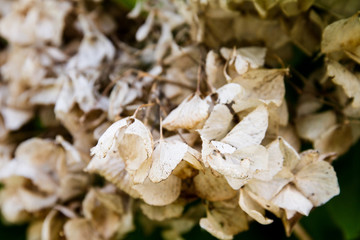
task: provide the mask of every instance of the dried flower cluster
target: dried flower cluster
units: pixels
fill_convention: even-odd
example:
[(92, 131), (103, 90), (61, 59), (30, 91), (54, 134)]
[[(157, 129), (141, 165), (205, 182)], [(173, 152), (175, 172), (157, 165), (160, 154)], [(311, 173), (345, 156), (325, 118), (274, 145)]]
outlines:
[[(248, 228), (251, 221), (267, 224), (273, 223), (268, 212), (281, 219), (288, 235), (301, 217), (340, 193), (337, 178), (331, 163), (337, 155), (345, 153), (360, 136), (360, 15), (339, 19), (352, 14), (352, 8), (333, 7), (323, 0), (250, 0), (246, 1), (204, 0), (175, 1), (170, 0), (138, 1), (132, 11), (125, 16), (124, 10), (113, 1), (0, 0), (0, 35), (4, 38), (0, 55), (1, 72), (0, 93), (0, 180), (3, 184), (0, 194), (1, 212), (5, 220), (12, 223), (29, 222), (28, 239), (117, 239), (134, 230), (135, 213), (142, 212), (140, 224), (147, 228), (162, 226), (164, 239), (178, 238), (197, 224), (219, 239), (229, 239)], [(294, 72), (284, 66), (295, 57), (294, 45), (308, 56), (316, 56), (322, 63), (307, 76), (297, 73), (302, 82), (298, 87), (293, 78)], [(285, 79), (301, 93), (295, 103), (285, 98)], [(303, 141), (312, 143), (315, 150), (299, 152)]]

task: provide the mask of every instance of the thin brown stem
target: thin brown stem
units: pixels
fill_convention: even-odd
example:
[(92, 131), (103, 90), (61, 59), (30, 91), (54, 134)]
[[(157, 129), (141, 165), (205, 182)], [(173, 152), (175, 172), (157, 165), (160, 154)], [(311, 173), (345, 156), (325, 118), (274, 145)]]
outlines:
[(296, 235), (299, 240), (312, 240), (311, 236), (307, 233), (305, 229), (299, 224), (301, 223), (296, 223), (293, 229), (294, 230), (294, 234)]

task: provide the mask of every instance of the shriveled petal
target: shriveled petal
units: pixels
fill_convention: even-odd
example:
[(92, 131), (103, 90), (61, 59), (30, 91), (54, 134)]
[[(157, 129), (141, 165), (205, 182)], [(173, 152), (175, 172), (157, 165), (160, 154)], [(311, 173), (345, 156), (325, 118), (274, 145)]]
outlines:
[(61, 238), (62, 237), (58, 234), (62, 231), (63, 226), (65, 222), (66, 221), (64, 216), (59, 213), (58, 211), (53, 209), (47, 215), (43, 223), (43, 225), (41, 235), (41, 239), (44, 240), (60, 240)]
[[(55, 167), (58, 161), (65, 156), (63, 150), (52, 141), (38, 138), (32, 138), (25, 141), (20, 144), (17, 148), (15, 152), (15, 158), (22, 163), (26, 163), (44, 171), (47, 172), (55, 169)], [(43, 151), (39, 151), (40, 148)]]
[(280, 147), (280, 143), (279, 139), (277, 139), (272, 142), (266, 147), (268, 152), (268, 163), (267, 168), (260, 172), (256, 174), (256, 178), (262, 180), (266, 181), (270, 181), (282, 168), (283, 164), (283, 156)]
[(100, 189), (91, 189), (86, 196), (83, 202), (83, 209), (84, 215), (92, 224), (97, 233), (106, 239), (111, 238), (119, 229), (122, 223), (122, 215), (125, 211), (124, 210), (124, 205), (121, 197), (115, 193), (111, 191), (107, 191), (106, 187)]
[(300, 157), (296, 150), (288, 143), (282, 138), (279, 138), (280, 147), (283, 157), (283, 166), (289, 168), (287, 169), (292, 170), (298, 163), (300, 159)]
[(110, 181), (117, 185), (121, 182), (119, 180), (123, 174), (122, 171), (125, 169), (133, 175), (151, 156), (153, 149), (153, 140), (150, 132), (145, 125), (138, 120), (130, 117), (117, 121), (110, 126), (100, 138), (97, 145), (91, 149), (91, 153), (94, 157), (85, 170), (92, 172), (96, 172), (102, 175)]
[(208, 167), (204, 172), (200, 171), (198, 175), (193, 178), (194, 185), (195, 189), (195, 193), (201, 198), (211, 201), (220, 201), (230, 199), (236, 195), (236, 191), (230, 187), (226, 180), (223, 176), (215, 176)]
[[(21, 176), (25, 178), (29, 179), (41, 190), (45, 192), (52, 193), (57, 190), (58, 184), (49, 174), (43, 172), (38, 169), (34, 168), (34, 166), (29, 164), (25, 162), (23, 163), (19, 161), (15, 160), (14, 160), (7, 162), (0, 170), (0, 179), (5, 179), (14, 176)], [(8, 180), (12, 182), (12, 179)]]
[(253, 69), (239, 76), (232, 80), (232, 82), (240, 84), (240, 85), (250, 92), (250, 96), (260, 100), (267, 104), (273, 102), (276, 106), (280, 106), (283, 101), (285, 95), (284, 76), (288, 71), (285, 69)]
[(266, 48), (260, 47), (245, 47), (237, 49), (237, 54), (243, 58), (244, 60), (248, 62), (251, 68), (258, 68), (264, 65), (265, 61), (266, 52)]
[(224, 175), (228, 177), (240, 179), (247, 179), (253, 177), (254, 173), (257, 171), (265, 169), (267, 166), (268, 158), (268, 154), (266, 148), (260, 145), (254, 145), (238, 150), (231, 154), (222, 154), (225, 156), (225, 160), (220, 153), (214, 152), (208, 157), (208, 162), (213, 169)]
[[(360, 38), (360, 25), (358, 20), (359, 16), (359, 12), (353, 16), (349, 18), (339, 20), (327, 26), (324, 30), (321, 45), (321, 52), (330, 54), (329, 53), (341, 51), (346, 51), (353, 52), (358, 46), (358, 42)], [(338, 34), (340, 31), (342, 34)]]
[(153, 162), (149, 173), (149, 177), (151, 181), (156, 183), (161, 181), (169, 177), (171, 173), (184, 157), (188, 149), (188, 145), (179, 141), (168, 141), (161, 139), (160, 140), (154, 151), (152, 156)]
[(342, 125), (337, 124), (328, 129), (315, 140), (314, 144), (314, 148), (318, 150), (322, 153), (327, 153), (334, 152), (340, 155), (345, 153), (350, 147), (352, 144), (352, 130), (350, 124), (340, 124)]
[(221, 141), (229, 144), (239, 149), (255, 144), (260, 144), (265, 135), (268, 125), (268, 113), (265, 106), (260, 106), (246, 116), (226, 135)]
[(332, 126), (336, 124), (336, 114), (332, 111), (328, 111), (320, 113), (307, 115), (296, 120), (296, 128), (298, 133), (300, 137), (305, 139), (307, 140), (314, 141), (324, 132)]
[(257, 203), (252, 199), (244, 189), (240, 189), (239, 206), (240, 204), (241, 209), (258, 222), (264, 225), (270, 224), (274, 221), (270, 219), (265, 217), (265, 209), (264, 209)]
[(341, 86), (346, 94), (349, 98), (353, 98), (352, 105), (355, 109), (360, 107), (360, 83), (359, 78), (339, 63), (334, 61), (330, 61), (328, 64), (327, 71), (329, 76), (334, 78), (331, 80), (336, 84)]
[(278, 193), (283, 189), (283, 187), (293, 180), (294, 176), (289, 171), (283, 172), (281, 172), (270, 181), (264, 181), (255, 179), (251, 179), (246, 186), (254, 193), (259, 196), (265, 199), (266, 200), (270, 200)]
[(54, 195), (44, 196), (41, 195), (23, 188), (20, 188), (18, 191), (19, 196), (22, 201), (24, 209), (29, 212), (34, 212), (38, 211), (42, 209), (48, 208), (52, 206), (56, 203), (57, 199), (57, 197), (54, 193)]
[(297, 188), (312, 202), (314, 206), (319, 206), (325, 203), (335, 196), (339, 194), (340, 191), (337, 179), (336, 174), (333, 168), (328, 162), (322, 161), (318, 161), (310, 164), (304, 167), (296, 174), (295, 179), (295, 183)]
[(26, 110), (18, 109), (2, 106), (1, 109), (1, 113), (3, 117), (6, 129), (11, 130), (17, 130), (27, 122), (33, 117), (33, 112), (30, 110)]
[(138, 41), (142, 41), (146, 38), (150, 31), (152, 27), (154, 21), (155, 13), (154, 11), (150, 11), (150, 12), (144, 24), (137, 30), (136, 35), (136, 40)]
[(307, 216), (313, 207), (313, 204), (301, 193), (294, 187), (290, 185), (288, 185), (279, 193), (271, 200), (272, 203), (278, 206), (287, 210), (293, 211), (297, 211), (303, 215)]
[(108, 61), (113, 59), (115, 55), (115, 48), (111, 42), (101, 32), (97, 30), (92, 22), (83, 15), (80, 15), (79, 17), (83, 30), (84, 28), (85, 35), (79, 47), (78, 53), (68, 61), (67, 66), (68, 69), (72, 69), (85, 70), (91, 68), (98, 68), (104, 60)]
[(153, 142), (152, 136), (148, 128), (139, 120), (135, 119), (133, 123), (129, 124), (125, 131), (122, 139), (118, 142), (119, 146), (119, 153), (126, 163), (126, 167), (127, 171), (136, 171), (144, 161), (151, 157), (152, 152), (154, 143)]
[(62, 201), (66, 201), (72, 198), (80, 195), (86, 192), (89, 184), (90, 184), (90, 179), (88, 175), (83, 173), (79, 173), (75, 174), (73, 173), (69, 173), (60, 178), (60, 188), (58, 188), (58, 190), (57, 194)]
[(147, 204), (155, 206), (164, 206), (169, 204), (175, 201), (179, 197), (181, 189), (181, 179), (171, 174), (168, 178), (158, 183), (153, 183), (147, 178), (143, 184), (139, 184), (132, 187), (141, 195), (141, 197)]
[(212, 235), (219, 239), (223, 239), (225, 240), (229, 239), (233, 239), (233, 235), (224, 233), (219, 225), (219, 224), (214, 223), (214, 222), (207, 218), (202, 218), (199, 223), (200, 227), (204, 229)]
[(64, 226), (64, 233), (66, 237), (66, 239), (73, 240), (100, 240), (101, 238), (97, 236), (95, 230), (87, 219), (82, 218), (79, 218), (75, 219), (71, 219), (66, 222)]
[(213, 51), (212, 50), (208, 52), (206, 59), (205, 72), (206, 70), (207, 79), (211, 85), (212, 85), (216, 88), (223, 86), (226, 82), (222, 69), (224, 64), (220, 56)]
[(169, 130), (175, 130), (180, 128), (189, 129), (193, 129), (198, 127), (203, 124), (203, 123), (207, 118), (209, 114), (208, 112), (209, 108), (209, 104), (206, 100), (201, 98), (197, 93), (188, 97), (164, 119), (163, 123), (163, 127)]
[(164, 221), (162, 220), (173, 218), (180, 217), (184, 209), (184, 205), (179, 202), (174, 202), (174, 203), (164, 206), (152, 206), (144, 203), (140, 205), (140, 207), (144, 215), (146, 215), (149, 219), (159, 221)]
[(232, 239), (234, 235), (239, 233), (248, 229), (248, 223), (246, 218), (246, 214), (241, 210), (239, 206), (231, 206), (233, 205), (226, 202), (216, 202), (214, 203), (210, 203), (211, 206), (208, 206), (207, 213), (207, 217), (200, 219), (200, 226), (206, 230), (214, 236), (220, 239)]
[(283, 210), (281, 209), (270, 201), (263, 198), (254, 193), (246, 186), (245, 185), (245, 189), (247, 193), (250, 197), (252, 199), (264, 209), (271, 212), (276, 216), (280, 218), (283, 214)]
[(2, 215), (6, 221), (10, 222), (11, 223), (20, 223), (25, 221), (29, 219), (30, 215), (29, 213), (25, 211), (22, 201), (22, 200), (19, 195), (3, 189), (1, 192), (0, 196), (1, 204), (1, 209)]
[(198, 130), (198, 131), (200, 135), (203, 139), (212, 140), (219, 140), (225, 136), (229, 130), (230, 129), (233, 116), (230, 111), (228, 107), (222, 104), (219, 104), (215, 105), (209, 117), (206, 121), (202, 129)]
[(26, 232), (26, 239), (29, 240), (37, 240), (41, 239), (41, 231), (43, 223), (43, 221), (41, 220), (35, 220), (37, 221), (32, 221), (29, 226)]

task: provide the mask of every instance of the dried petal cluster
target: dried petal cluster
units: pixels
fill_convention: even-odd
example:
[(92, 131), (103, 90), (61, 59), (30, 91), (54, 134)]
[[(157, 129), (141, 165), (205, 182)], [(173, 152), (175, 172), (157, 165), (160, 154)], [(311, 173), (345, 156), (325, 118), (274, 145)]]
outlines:
[[(331, 162), (360, 138), (360, 15), (341, 8), (331, 10), (347, 17), (339, 19), (319, 8), (327, 4), (319, 0), (259, 1), (164, 0), (148, 1), (138, 0), (130, 12), (114, 1), (88, 1), (0, 0), (0, 74), (0, 182), (4, 185), (0, 190), (0, 210), (5, 220), (11, 223), (29, 222), (28, 239), (119, 239), (135, 229), (134, 218), (141, 213), (141, 224), (149, 230), (161, 225), (163, 239), (178, 239), (197, 224), (219, 239), (231, 239), (237, 234), (248, 229), (252, 220), (265, 225), (273, 222), (268, 213), (281, 219), (288, 236), (300, 218), (340, 193), (337, 177)], [(294, 46), (306, 56), (322, 55), (321, 64), (307, 75), (293, 71), (290, 61), (295, 58)], [(285, 95), (291, 86), (300, 93), (294, 99)], [(311, 142), (315, 150), (299, 151), (304, 142)], [(298, 85), (295, 75), (303, 81)]]

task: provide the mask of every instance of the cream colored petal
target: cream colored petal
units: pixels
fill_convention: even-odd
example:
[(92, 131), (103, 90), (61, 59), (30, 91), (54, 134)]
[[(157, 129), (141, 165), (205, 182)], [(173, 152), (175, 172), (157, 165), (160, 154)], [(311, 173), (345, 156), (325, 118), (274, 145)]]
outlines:
[(60, 214), (57, 210), (51, 210), (47, 215), (43, 223), (43, 225), (41, 235), (41, 239), (44, 240), (60, 240), (61, 238), (62, 237), (58, 234), (62, 231), (63, 226), (65, 222), (66, 221), (64, 216)]
[(244, 189), (245, 189), (247, 193), (250, 197), (253, 200), (262, 207), (262, 208), (267, 210), (268, 211), (269, 211), (279, 218), (283, 215), (283, 210), (279, 208), (279, 207), (275, 205), (270, 201), (265, 199), (260, 196), (259, 196), (254, 193), (248, 188), (247, 189), (247, 184)]
[(228, 184), (230, 185), (232, 189), (237, 190), (238, 190), (242, 187), (249, 181), (250, 177), (242, 178), (243, 179), (239, 178), (236, 178), (228, 176), (225, 176), (225, 180), (226, 179)]
[(350, 124), (345, 124), (339, 125), (339, 124), (333, 126), (326, 131), (317, 138), (314, 143), (314, 148), (318, 150), (322, 153), (327, 153), (334, 152), (338, 154), (339, 155), (343, 154), (349, 149), (352, 144), (352, 135), (351, 128)]
[(155, 11), (150, 11), (150, 12), (144, 24), (137, 30), (136, 35), (136, 40), (139, 41), (143, 41), (148, 35), (152, 27), (154, 20), (155, 15)]
[(41, 240), (41, 231), (43, 223), (43, 221), (42, 220), (38, 220), (36, 221), (32, 221), (27, 229), (26, 234), (26, 239), (29, 240)]
[[(58, 161), (65, 156), (63, 150), (52, 141), (38, 138), (32, 138), (25, 141), (20, 144), (17, 148), (15, 152), (15, 157), (18, 161), (29, 164), (45, 172), (52, 171), (55, 167)], [(42, 152), (37, 150), (42, 149)]]
[(283, 166), (291, 170), (297, 165), (300, 159), (300, 157), (296, 150), (288, 143), (282, 138), (279, 138), (280, 148), (284, 159), (283, 160)]
[(234, 83), (229, 83), (216, 90), (217, 95), (218, 94), (217, 104), (218, 103), (226, 105), (234, 111), (234, 113), (237, 113), (247, 109), (254, 108), (261, 104), (260, 100), (254, 98), (250, 98), (251, 92), (248, 91), (243, 88), (240, 84)]
[(243, 118), (221, 141), (229, 144), (239, 149), (255, 144), (260, 144), (265, 135), (268, 125), (268, 113), (265, 106), (260, 106)]
[(248, 223), (246, 218), (246, 214), (241, 210), (236, 202), (236, 206), (231, 206), (226, 202), (216, 202), (214, 203), (209, 203), (207, 211), (207, 217), (200, 219), (200, 226), (206, 230), (214, 236), (220, 239), (232, 239), (234, 235), (239, 233), (248, 229)]
[[(222, 174), (231, 180), (231, 178), (240, 179), (245, 180), (253, 177), (256, 171), (262, 170), (266, 169), (268, 162), (268, 154), (266, 148), (260, 145), (253, 145), (248, 147), (240, 149), (231, 154), (221, 154), (215, 151), (209, 156), (208, 155), (207, 161), (211, 167), (213, 169)], [(232, 183), (236, 184), (233, 180)], [(224, 160), (223, 155), (225, 158)]]
[(248, 62), (251, 68), (258, 68), (263, 66), (265, 62), (266, 50), (266, 48), (260, 47), (245, 47), (237, 49), (237, 54), (243, 58), (244, 60)]
[(116, 147), (112, 147), (104, 158), (100, 157), (102, 156), (95, 155), (90, 162), (85, 170), (91, 173), (97, 173), (101, 175), (107, 179), (109, 181), (117, 185), (121, 183), (122, 178), (125, 173), (125, 162), (115, 154), (113, 152), (115, 148)]
[(286, 101), (284, 101), (279, 105), (281, 106), (276, 106), (276, 104), (272, 103), (272, 102), (267, 105), (267, 107), (269, 114), (269, 131), (273, 130), (275, 130), (277, 133), (280, 126), (283, 127), (288, 125), (289, 120), (289, 116), (288, 107)]
[(185, 161), (188, 163), (194, 168), (198, 170), (202, 170), (204, 169), (201, 163), (201, 155), (197, 150), (192, 148), (188, 146), (188, 150), (183, 159)]
[(242, 74), (246, 73), (249, 69), (250, 68), (250, 64), (247, 60), (247, 59), (242, 56), (238, 55), (235, 58), (234, 66), (236, 71), (238, 74)]
[(211, 51), (213, 50), (209, 51), (206, 58), (206, 62), (205, 69), (207, 77), (208, 82), (214, 87), (217, 88), (223, 86), (226, 82), (226, 80), (221, 69), (222, 69), (224, 64), (220, 56), (213, 51)]
[(264, 181), (255, 179), (251, 179), (246, 186), (254, 193), (259, 196), (265, 199), (266, 200), (270, 200), (283, 189), (283, 187), (293, 180), (294, 176), (289, 172), (286, 173), (288, 174), (281, 173), (282, 177), (276, 176), (270, 181)]
[(313, 207), (313, 204), (301, 193), (294, 187), (290, 185), (288, 185), (279, 193), (271, 200), (272, 203), (278, 206), (287, 210), (293, 211), (297, 211), (303, 215), (307, 216)]
[(4, 122), (6, 129), (11, 130), (17, 130), (27, 122), (33, 117), (33, 112), (30, 110), (26, 110), (18, 109), (2, 106), (1, 109), (1, 113), (4, 120)]
[(266, 181), (270, 181), (282, 168), (283, 164), (283, 156), (280, 148), (280, 144), (279, 139), (276, 139), (268, 145), (266, 146), (268, 153), (268, 164), (266, 168), (262, 171), (256, 174), (256, 178), (262, 180)]
[(80, 195), (86, 192), (90, 183), (90, 179), (88, 175), (87, 174), (79, 173), (76, 174), (68, 173), (60, 179), (60, 187), (56, 189), (58, 190), (57, 194), (59, 198), (63, 201), (66, 201), (72, 198)]
[(150, 158), (154, 147), (152, 136), (148, 128), (139, 120), (135, 119), (135, 121), (128, 126), (125, 131), (124, 136), (119, 143), (119, 152), (122, 157), (126, 163), (126, 170), (131, 171), (137, 170), (142, 163), (147, 159)]
[(322, 161), (317, 161), (305, 166), (296, 174), (295, 178), (295, 182), (296, 186), (315, 206), (319, 206), (325, 203), (335, 196), (339, 194), (340, 191), (337, 179), (336, 174), (333, 168), (329, 163)]
[(180, 203), (174, 202), (174, 203), (164, 206), (152, 206), (147, 204), (141, 203), (140, 207), (144, 215), (146, 215), (149, 219), (158, 221), (162, 221), (167, 219), (180, 217), (181, 216), (184, 209), (184, 205)]
[(253, 69), (239, 76), (232, 80), (233, 83), (238, 83), (244, 88), (249, 91), (251, 97), (259, 99), (265, 103), (268, 104), (272, 102), (278, 106), (280, 106), (283, 101), (285, 95), (284, 76), (287, 72), (287, 69)]
[(128, 83), (129, 82), (123, 81), (118, 81), (111, 92), (109, 99), (109, 105), (108, 116), (110, 120), (112, 120), (116, 119), (116, 117), (120, 115), (126, 106), (127, 105), (134, 101), (138, 95), (138, 93), (137, 89), (131, 88)]
[(234, 100), (235, 102), (238, 98), (242, 98), (246, 97), (246, 93), (244, 88), (240, 85), (235, 83), (229, 83), (222, 86), (222, 87), (216, 90), (217, 95), (218, 95), (217, 99), (217, 103), (226, 105), (227, 104), (231, 104)]
[(332, 80), (335, 84), (340, 85), (344, 90), (346, 94), (349, 98), (353, 98), (352, 105), (355, 109), (360, 107), (360, 82), (359, 78), (339, 63), (334, 61), (330, 61), (328, 64), (327, 71), (329, 76), (334, 78), (332, 78)]
[(164, 119), (163, 123), (163, 127), (169, 130), (175, 130), (180, 128), (189, 129), (193, 129), (198, 127), (203, 124), (203, 123), (207, 118), (209, 114), (208, 111), (210, 106), (205, 99), (201, 99), (199, 95), (195, 94), (188, 97)]
[(187, 179), (192, 178), (197, 175), (199, 171), (186, 161), (181, 161), (176, 167), (173, 171), (172, 174), (178, 177), (183, 180)]
[(133, 180), (134, 184), (136, 184), (143, 183), (148, 176), (152, 165), (153, 161), (152, 157), (150, 157), (142, 163), (138, 169), (137, 169), (133, 175)]
[(92, 226), (90, 222), (86, 219), (80, 218), (76, 218), (78, 219), (72, 219), (67, 221), (64, 226), (64, 232), (66, 239), (71, 240), (99, 240), (101, 239), (98, 235), (95, 230)]
[(296, 128), (298, 133), (301, 138), (312, 141), (313, 142), (324, 132), (331, 127), (336, 124), (336, 114), (332, 111), (327, 111), (325, 112), (307, 115), (303, 117), (298, 118), (296, 121)]
[(135, 5), (131, 11), (127, 14), (127, 17), (131, 19), (139, 17), (140, 13), (141, 15), (142, 7), (142, 1), (138, 0), (137, 0)]
[(56, 143), (60, 143), (60, 144), (65, 151), (66, 162), (66, 166), (68, 170), (73, 172), (82, 171), (90, 161), (91, 159), (88, 153), (89, 152), (84, 152), (78, 149), (73, 145), (65, 140), (62, 136), (58, 135), (57, 137), (56, 135)]
[(233, 235), (224, 233), (219, 226), (218, 226), (210, 220), (207, 218), (201, 218), (199, 223), (200, 227), (204, 229), (212, 235), (219, 239), (225, 239), (223, 240), (229, 239), (233, 239)]
[(29, 212), (34, 212), (38, 211), (42, 209), (48, 208), (54, 205), (58, 199), (56, 195), (43, 196), (41, 195), (23, 188), (20, 188), (18, 191), (19, 196), (22, 201), (24, 209)]
[(230, 154), (234, 153), (237, 149), (234, 147), (226, 143), (224, 143), (220, 141), (211, 141), (211, 143), (215, 148), (217, 150), (222, 154)]
[[(359, 16), (358, 13), (353, 16), (349, 18), (339, 20), (327, 26), (324, 30), (321, 45), (321, 51), (324, 53), (330, 53), (345, 50), (351, 51), (356, 49), (358, 46), (358, 42), (360, 38), (360, 34), (359, 33), (360, 29), (360, 25), (358, 20)], [(339, 35), (338, 32), (343, 33)]]
[(147, 178), (143, 184), (139, 184), (132, 187), (141, 195), (141, 197), (147, 204), (155, 206), (164, 206), (169, 204), (175, 201), (179, 197), (181, 189), (181, 179), (171, 174), (168, 178), (161, 182), (157, 183), (153, 183)]
[(124, 168), (133, 175), (136, 172), (144, 162), (150, 158), (153, 150), (153, 142), (151, 134), (145, 125), (138, 120), (130, 117), (115, 122), (100, 138), (97, 145), (91, 150), (91, 153), (94, 157), (87, 167), (87, 171), (97, 172), (105, 177), (110, 181), (114, 181), (115, 185), (119, 183), (116, 179), (116, 176), (122, 172)]
[(270, 219), (265, 217), (265, 210), (251, 198), (248, 194), (244, 189), (240, 189), (239, 206), (240, 204), (241, 209), (245, 212), (251, 217), (261, 224), (265, 225), (269, 224), (273, 222), (274, 221)]
[(105, 157), (108, 151), (109, 151), (113, 144), (114, 140), (114, 138), (119, 130), (122, 128), (127, 126), (131, 118), (126, 118), (118, 121), (114, 123), (108, 128), (106, 130), (99, 139), (97, 145), (91, 149), (91, 155), (94, 155), (101, 156)]
[(225, 136), (229, 130), (230, 129), (233, 116), (230, 111), (228, 107), (222, 104), (216, 104), (213, 109), (205, 123), (202, 129), (198, 130), (199, 133), (202, 138), (209, 140), (219, 140)]
[[(309, 150), (301, 152), (300, 156), (300, 160), (299, 162), (293, 170), (292, 168), (292, 173), (295, 174), (301, 170), (301, 169), (310, 164), (317, 161), (322, 161), (322, 158), (320, 158), (320, 154), (319, 151), (313, 150)], [(330, 154), (324, 154), (323, 157)]]
[(149, 178), (152, 182), (156, 183), (161, 181), (169, 177), (171, 173), (184, 157), (188, 149), (188, 147), (186, 144), (179, 141), (167, 141), (160, 138), (158, 145), (156, 146), (152, 156), (153, 162), (149, 174)]
[(234, 197), (237, 194), (236, 191), (231, 188), (223, 176), (215, 176), (208, 167), (204, 172), (200, 171), (198, 175), (193, 178), (194, 188), (195, 188), (195, 192), (200, 198), (205, 199), (211, 201), (220, 201), (230, 199)]
[(111, 42), (111, 41), (106, 38), (106, 36), (96, 29), (94, 25), (87, 17), (83, 15), (79, 15), (79, 19), (83, 29), (85, 33), (85, 35), (79, 47), (77, 55), (76, 55), (69, 60), (66, 67), (69, 69), (85, 70), (91, 68), (98, 68), (103, 61), (109, 61), (113, 59), (115, 55), (115, 48)]
[(279, 129), (278, 135), (281, 137), (292, 146), (295, 150), (299, 152), (300, 151), (301, 143), (297, 133), (296, 132), (295, 127), (289, 124), (290, 125), (288, 125), (284, 127), (281, 126)]
[[(16, 160), (12, 160), (3, 166), (0, 170), (0, 179), (4, 179), (9, 178), (13, 176), (21, 176), (29, 179), (41, 190), (48, 193), (54, 193), (58, 187), (58, 184), (56, 180), (52, 178), (52, 176), (42, 171), (40, 171), (33, 166), (27, 163), (26, 162), (22, 163), (21, 162)], [(12, 181), (12, 179), (9, 180)]]
[(11, 223), (19, 223), (30, 220), (30, 213), (26, 212), (23, 205), (22, 200), (18, 194), (13, 194), (15, 193), (5, 190), (7, 189), (2, 189), (0, 196), (1, 204), (1, 213), (5, 220)]
[(117, 232), (121, 225), (121, 216), (124, 212), (124, 206), (122, 200), (120, 196), (112, 192), (107, 192), (106, 186), (103, 188), (98, 190), (92, 189), (89, 191), (84, 200), (82, 205), (84, 214), (87, 220), (89, 220), (96, 231), (102, 238), (108, 239), (112, 237)]

